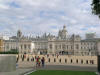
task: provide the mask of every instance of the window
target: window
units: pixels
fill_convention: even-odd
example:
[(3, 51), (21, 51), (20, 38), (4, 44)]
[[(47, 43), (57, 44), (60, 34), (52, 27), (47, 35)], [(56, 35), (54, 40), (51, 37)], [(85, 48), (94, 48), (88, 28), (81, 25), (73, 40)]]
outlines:
[(72, 45), (71, 44), (71, 49), (73, 49)]
[(57, 45), (55, 45), (55, 49), (57, 49)]
[(66, 49), (65, 46), (65, 44), (62, 45), (63, 50)]
[(68, 50), (68, 46), (67, 44), (67, 48)]
[(49, 57), (48, 62), (50, 62), (50, 58)]
[(52, 49), (52, 44), (49, 45), (50, 49)]
[(28, 49), (31, 49), (30, 46), (31, 45), (28, 45)]
[(65, 64), (67, 61), (67, 59), (65, 59)]
[(71, 58), (71, 64), (73, 62)]
[(82, 46), (81, 49), (83, 49)]
[(7, 45), (7, 49), (9, 49), (9, 45)]
[(60, 64), (61, 63), (61, 59), (59, 59)]
[(76, 63), (78, 63), (78, 59), (77, 58)]
[(59, 45), (60, 50), (61, 49), (61, 45)]
[(56, 58), (54, 58), (54, 62), (56, 62)]
[(26, 45), (24, 45), (24, 49), (26, 49)]
[(88, 64), (88, 60), (86, 60), (86, 64)]
[(21, 48), (22, 50), (22, 46), (21, 44)]
[(94, 61), (92, 59), (92, 64), (94, 64)]
[(92, 60), (90, 60), (90, 64), (94, 64), (94, 61)]
[(81, 60), (81, 64), (83, 64), (83, 60)]
[(77, 43), (76, 45), (76, 49), (79, 49), (79, 45)]

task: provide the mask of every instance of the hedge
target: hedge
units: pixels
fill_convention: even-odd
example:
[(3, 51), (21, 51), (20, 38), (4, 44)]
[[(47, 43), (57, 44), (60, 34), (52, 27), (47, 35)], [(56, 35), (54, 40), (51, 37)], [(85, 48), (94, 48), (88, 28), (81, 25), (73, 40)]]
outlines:
[(20, 52), (12, 51), (9, 51), (5, 52), (0, 52), (0, 54), (18, 54)]

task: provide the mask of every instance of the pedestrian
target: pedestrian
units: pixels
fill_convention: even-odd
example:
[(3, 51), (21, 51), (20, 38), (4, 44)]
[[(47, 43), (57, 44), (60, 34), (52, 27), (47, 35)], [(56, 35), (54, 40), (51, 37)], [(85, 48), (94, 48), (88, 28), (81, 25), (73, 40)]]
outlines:
[(36, 67), (38, 67), (39, 58), (37, 56), (36, 59)]
[(35, 55), (35, 60), (37, 58)]
[(23, 55), (21, 55), (21, 60), (23, 57)]
[(31, 61), (34, 61), (34, 57), (33, 58), (32, 56)]
[(57, 59), (59, 55), (57, 53)]
[(27, 61), (29, 61), (29, 57), (28, 56)]
[(40, 68), (41, 61), (40, 57), (38, 57), (38, 65)]
[(19, 54), (16, 61), (17, 64), (19, 60)]
[(49, 54), (47, 54), (47, 57), (49, 57)]
[(33, 62), (34, 61), (34, 57), (32, 57)]
[(33, 58), (31, 58), (31, 61), (33, 61)]
[(24, 58), (26, 58), (26, 54), (24, 54)]
[(22, 61), (24, 61), (24, 56), (23, 54)]
[(43, 56), (41, 60), (42, 66), (43, 68), (45, 63), (45, 58)]

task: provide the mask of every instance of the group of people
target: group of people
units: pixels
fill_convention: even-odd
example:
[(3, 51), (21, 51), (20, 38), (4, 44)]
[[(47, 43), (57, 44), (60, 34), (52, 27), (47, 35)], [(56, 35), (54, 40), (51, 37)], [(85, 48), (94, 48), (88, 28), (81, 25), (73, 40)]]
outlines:
[(40, 66), (44, 67), (45, 63), (45, 58), (43, 57), (41, 58), (38, 56), (35, 57), (36, 63), (36, 67), (40, 67)]
[[(31, 60), (32, 61), (36, 61), (36, 67), (42, 67), (40, 66), (44, 67), (45, 63), (45, 58), (43, 57), (40, 58), (39, 56), (34, 56), (36, 57), (32, 57)], [(26, 54), (25, 54), (21, 55), (22, 62), (23, 61), (24, 61), (25, 58), (26, 60)], [(17, 64), (19, 60), (19, 54), (16, 61)], [(27, 61), (29, 61), (30, 60), (28, 56)]]

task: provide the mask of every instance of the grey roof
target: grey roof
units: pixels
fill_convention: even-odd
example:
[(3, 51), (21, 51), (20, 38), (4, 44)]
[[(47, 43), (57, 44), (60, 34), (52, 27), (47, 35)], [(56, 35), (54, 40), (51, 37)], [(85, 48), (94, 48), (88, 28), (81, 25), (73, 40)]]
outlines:
[(16, 40), (4, 40), (4, 42), (16, 42)]
[(96, 42), (100, 41), (100, 38), (94, 38), (92, 39), (88, 39), (80, 40), (83, 42)]

